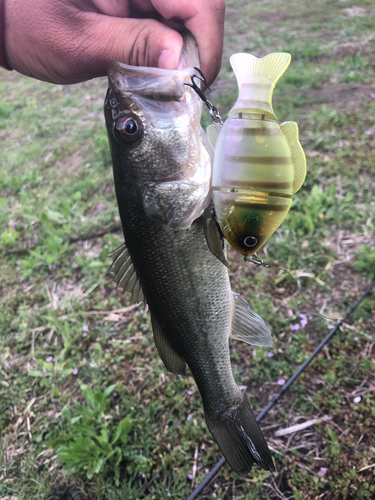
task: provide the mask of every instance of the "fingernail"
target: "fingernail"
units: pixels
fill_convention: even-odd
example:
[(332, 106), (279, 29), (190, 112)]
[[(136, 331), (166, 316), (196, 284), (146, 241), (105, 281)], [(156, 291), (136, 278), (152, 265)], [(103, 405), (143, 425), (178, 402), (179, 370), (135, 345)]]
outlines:
[(170, 50), (166, 50), (162, 51), (159, 57), (158, 64), (158, 68), (164, 69), (173, 70), (177, 69), (176, 59), (176, 55), (174, 51)]

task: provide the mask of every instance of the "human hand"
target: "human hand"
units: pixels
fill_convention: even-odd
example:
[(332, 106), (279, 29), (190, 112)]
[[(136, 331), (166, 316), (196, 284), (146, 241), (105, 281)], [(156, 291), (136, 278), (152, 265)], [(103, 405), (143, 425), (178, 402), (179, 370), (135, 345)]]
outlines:
[(5, 0), (5, 49), (8, 62), (15, 70), (28, 76), (53, 83), (70, 84), (105, 75), (107, 62), (112, 59), (131, 65), (159, 67), (166, 69), (177, 69), (183, 45), (183, 39), (178, 31), (185, 27), (195, 36), (199, 52), (201, 69), (210, 84), (215, 79), (220, 68), (223, 42), (224, 12), (225, 8), (224, 0), (138, 0)]

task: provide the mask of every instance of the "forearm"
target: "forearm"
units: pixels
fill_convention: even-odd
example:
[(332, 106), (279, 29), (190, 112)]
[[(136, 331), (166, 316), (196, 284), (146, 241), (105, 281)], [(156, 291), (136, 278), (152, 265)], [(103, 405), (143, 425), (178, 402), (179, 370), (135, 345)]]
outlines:
[(0, 66), (8, 70), (12, 69), (8, 62), (6, 58), (5, 47), (5, 26), (4, 5), (4, 0), (0, 0)]

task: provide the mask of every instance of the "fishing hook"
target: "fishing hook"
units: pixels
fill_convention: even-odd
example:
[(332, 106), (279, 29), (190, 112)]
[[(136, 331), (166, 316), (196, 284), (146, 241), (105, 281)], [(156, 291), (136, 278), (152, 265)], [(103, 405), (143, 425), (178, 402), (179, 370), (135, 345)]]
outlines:
[(191, 79), (192, 83), (184, 83), (193, 89), (204, 103), (207, 107), (213, 123), (216, 123), (220, 125), (224, 125), (222, 119), (218, 110), (208, 99), (204, 94), (199, 85), (195, 81), (196, 78), (203, 82), (207, 89), (211, 90), (207, 81), (204, 75), (200, 69), (196, 67), (193, 68), (200, 74), (192, 74)]
[(264, 262), (263, 260), (256, 256), (253, 256), (247, 257), (245, 255), (244, 260), (246, 262), (251, 262), (255, 264), (257, 268), (258, 267), (262, 266), (268, 268), (269, 268), (273, 267), (271, 265)]

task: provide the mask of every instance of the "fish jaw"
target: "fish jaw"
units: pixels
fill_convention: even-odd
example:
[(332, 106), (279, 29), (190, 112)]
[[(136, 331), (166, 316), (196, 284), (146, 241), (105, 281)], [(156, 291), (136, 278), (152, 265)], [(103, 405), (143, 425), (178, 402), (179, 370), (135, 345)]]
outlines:
[(132, 182), (145, 211), (150, 218), (172, 229), (189, 227), (192, 222), (202, 214), (209, 202), (211, 171), (211, 157), (210, 147), (200, 124), (202, 102), (193, 90), (185, 84), (189, 82), (194, 71), (192, 67), (174, 71), (155, 68), (138, 68), (111, 61), (108, 67), (109, 88), (105, 105), (108, 135), (116, 134), (115, 125), (120, 115), (128, 112), (139, 120), (143, 131), (142, 140), (134, 146), (125, 145), (115, 137), (112, 143), (112, 155), (116, 156), (122, 164), (119, 168), (131, 171)]

